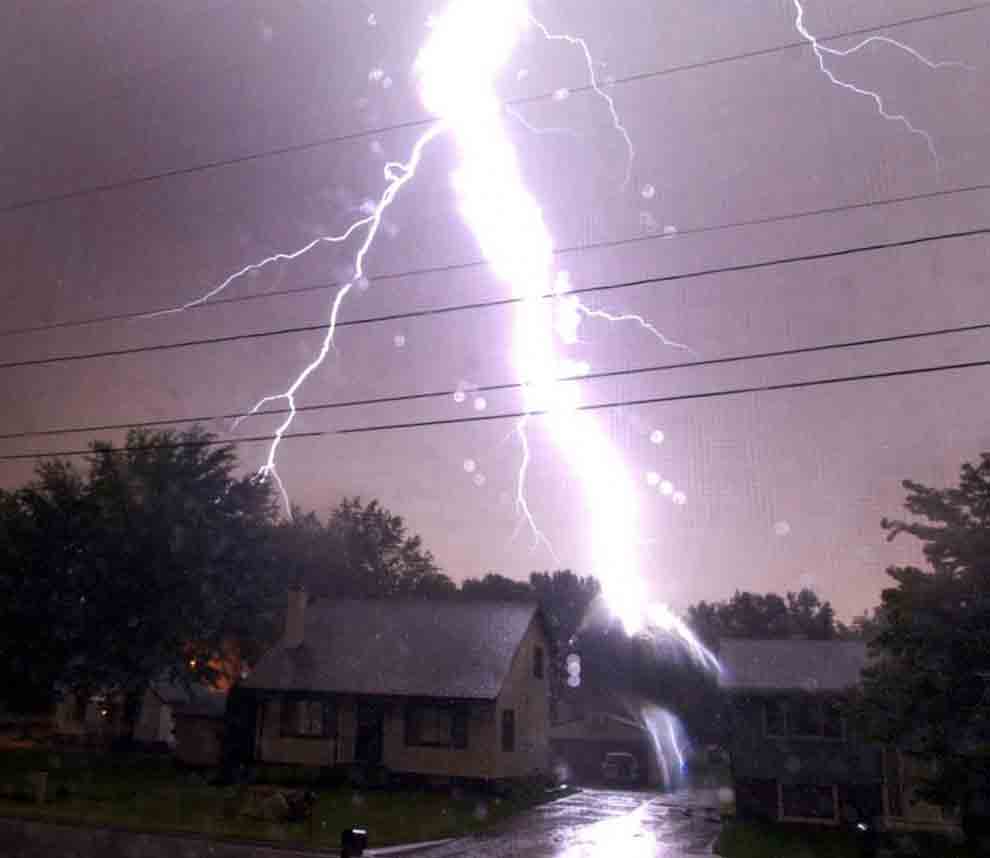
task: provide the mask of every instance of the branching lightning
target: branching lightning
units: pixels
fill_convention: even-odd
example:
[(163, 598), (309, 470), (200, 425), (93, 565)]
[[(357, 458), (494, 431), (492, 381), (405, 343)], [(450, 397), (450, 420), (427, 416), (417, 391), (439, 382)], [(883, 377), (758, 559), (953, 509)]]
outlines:
[(355, 255), (352, 279), (338, 290), (333, 300), (327, 328), (320, 348), (313, 360), (299, 373), (287, 389), (281, 393), (263, 397), (244, 415), (236, 421), (235, 426), (248, 417), (254, 415), (267, 404), (277, 401), (286, 401), (290, 412), (274, 432), (265, 463), (259, 470), (259, 477), (271, 476), (276, 482), (282, 495), (287, 514), (291, 516), (290, 500), (276, 468), (277, 452), (283, 438), (296, 416), (296, 394), (312, 373), (321, 366), (333, 346), (339, 313), (344, 299), (356, 283), (364, 277), (364, 262), (379, 230), (384, 214), (403, 187), (415, 176), (425, 148), (430, 142), (446, 130), (443, 123), (436, 123), (417, 139), (407, 162), (388, 162), (383, 169), (387, 185), (372, 213), (354, 224), (345, 234), (351, 234), (363, 225), (367, 227), (367, 232)]
[(805, 10), (800, 0), (793, 0), (796, 10), (795, 26), (800, 35), (809, 43), (816, 56), (820, 70), (834, 85), (871, 99), (875, 104), (878, 112), (884, 119), (902, 124), (912, 133), (924, 139), (937, 168), (941, 165), (933, 137), (930, 132), (917, 126), (904, 114), (890, 112), (882, 95), (875, 91), (863, 88), (840, 78), (826, 66), (825, 56), (847, 57), (872, 44), (880, 44), (893, 47), (906, 53), (930, 69), (935, 70), (952, 67), (970, 69), (965, 63), (954, 61), (933, 61), (908, 45), (886, 36), (871, 36), (846, 49), (837, 49), (824, 45), (808, 30), (804, 20)]
[(630, 135), (620, 117), (613, 98), (603, 89), (598, 80), (595, 70), (595, 63), (587, 42), (582, 38), (566, 34), (559, 34), (551, 33), (547, 27), (527, 12), (528, 21), (539, 30), (548, 41), (562, 41), (579, 48), (582, 52), (586, 63), (591, 87), (596, 94), (605, 101), (611, 116), (613, 127), (622, 137), (627, 149), (627, 157), (626, 168), (622, 188), (626, 188), (630, 182), (633, 162), (635, 158), (635, 149)]

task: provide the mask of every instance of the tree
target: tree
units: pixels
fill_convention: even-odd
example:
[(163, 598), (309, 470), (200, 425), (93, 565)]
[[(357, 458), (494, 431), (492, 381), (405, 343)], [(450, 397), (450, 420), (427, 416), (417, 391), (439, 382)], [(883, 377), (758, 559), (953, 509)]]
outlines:
[[(905, 534), (920, 540), (929, 571), (913, 566), (892, 566), (886, 571), (896, 584), (882, 592), (881, 623), (870, 647), (877, 663), (866, 671), (860, 713), (876, 738), (938, 759), (938, 774), (927, 783), (928, 797), (990, 816), (986, 801), (990, 793), (990, 454), (983, 454), (978, 464), (963, 464), (958, 488), (936, 489), (905, 480), (907, 510), (913, 520), (882, 520), (889, 541)], [(982, 811), (973, 805), (982, 801)]]
[(325, 526), (314, 514), (294, 515), (292, 520), (280, 526), (278, 540), (283, 565), (291, 581), (303, 583), (313, 595), (340, 598), (386, 598), (390, 597), (449, 598), (456, 594), (456, 586), (438, 567), (432, 554), (424, 548), (420, 535), (409, 536), (404, 520), (373, 500), (365, 504), (357, 497), (343, 499), (332, 511)]
[[(277, 512), (270, 485), (253, 477), (235, 478), (236, 458), (231, 446), (212, 446), (215, 438), (197, 427), (183, 433), (130, 432), (123, 449), (96, 443), (84, 474), (63, 461), (40, 465), (33, 483), (4, 498), (0, 579), (0, 669), (4, 674), (3, 693), (14, 706), (51, 696), (57, 688), (140, 693), (152, 679), (188, 677), (191, 664), (202, 678), (212, 678), (225, 642), (264, 640), (263, 622), (284, 588), (271, 563), (271, 529)], [(35, 693), (8, 684), (26, 669)]]
[(481, 579), (467, 579), (462, 582), (460, 591), (462, 598), (470, 600), (512, 601), (537, 601), (536, 595), (529, 582), (512, 579), (496, 573), (488, 573)]
[(811, 639), (832, 639), (840, 630), (836, 623), (834, 611), (829, 602), (823, 602), (811, 589), (804, 589), (797, 593), (787, 592), (786, 599), (771, 592), (763, 595), (737, 590), (730, 600), (710, 603), (703, 601), (688, 608), (688, 623), (708, 646), (716, 648), (723, 637), (749, 638), (772, 638), (805, 637)]

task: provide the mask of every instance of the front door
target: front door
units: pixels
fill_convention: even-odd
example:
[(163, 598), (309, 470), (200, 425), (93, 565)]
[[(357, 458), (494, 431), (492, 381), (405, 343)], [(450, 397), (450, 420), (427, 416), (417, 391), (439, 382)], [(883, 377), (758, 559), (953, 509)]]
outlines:
[(373, 765), (381, 764), (383, 756), (383, 743), (384, 713), (382, 704), (374, 701), (358, 701), (356, 715), (355, 761)]

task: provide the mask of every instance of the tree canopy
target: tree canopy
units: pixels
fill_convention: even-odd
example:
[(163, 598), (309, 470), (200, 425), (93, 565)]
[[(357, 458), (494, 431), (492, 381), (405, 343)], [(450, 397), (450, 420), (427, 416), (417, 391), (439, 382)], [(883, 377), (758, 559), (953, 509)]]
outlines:
[[(929, 785), (930, 797), (953, 803), (990, 795), (990, 454), (983, 454), (978, 464), (963, 464), (958, 486), (937, 490), (912, 481), (903, 482), (910, 520), (892, 519), (881, 522), (890, 540), (905, 534), (919, 540), (930, 569), (896, 565), (887, 570), (895, 585), (883, 591), (876, 632), (870, 648), (877, 661), (866, 673), (861, 713), (875, 737), (940, 760), (939, 772)], [(982, 815), (990, 815), (990, 807), (984, 807)]]
[(235, 476), (236, 459), (231, 446), (212, 446), (213, 437), (196, 428), (182, 434), (130, 432), (122, 449), (97, 442), (83, 470), (60, 460), (40, 465), (31, 484), (3, 496), (0, 506), (0, 668), (5, 704), (14, 707), (40, 704), (58, 688), (134, 691), (162, 675), (187, 675), (190, 663), (202, 674), (212, 673), (224, 641), (234, 636), (258, 640), (278, 583), (273, 579), (269, 534), (277, 512), (270, 487), (256, 478)]

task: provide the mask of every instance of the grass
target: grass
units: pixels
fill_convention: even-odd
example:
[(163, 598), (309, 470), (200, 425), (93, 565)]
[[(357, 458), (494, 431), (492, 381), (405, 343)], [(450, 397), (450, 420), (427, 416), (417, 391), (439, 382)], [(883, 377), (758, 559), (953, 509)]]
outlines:
[[(210, 786), (200, 775), (178, 773), (168, 758), (16, 751), (0, 754), (0, 793), (16, 790), (18, 795), (0, 795), (0, 815), (65, 823), (121, 827), (134, 830), (196, 833), (208, 836), (332, 847), (339, 845), (340, 831), (353, 825), (368, 829), (370, 846), (454, 837), (490, 829), (522, 809), (560, 795), (541, 790), (522, 790), (504, 797), (455, 789), (359, 791), (346, 786), (314, 787), (319, 796), (310, 821), (278, 824), (241, 815), (247, 788)], [(27, 773), (40, 768), (49, 772), (46, 804), (33, 803), (27, 797)]]
[[(722, 828), (715, 851), (724, 858), (860, 858), (859, 844), (851, 833), (822, 827), (734, 822), (729, 822)], [(916, 854), (934, 858), (977, 858), (978, 852), (963, 845), (952, 845), (945, 839), (927, 838)]]

